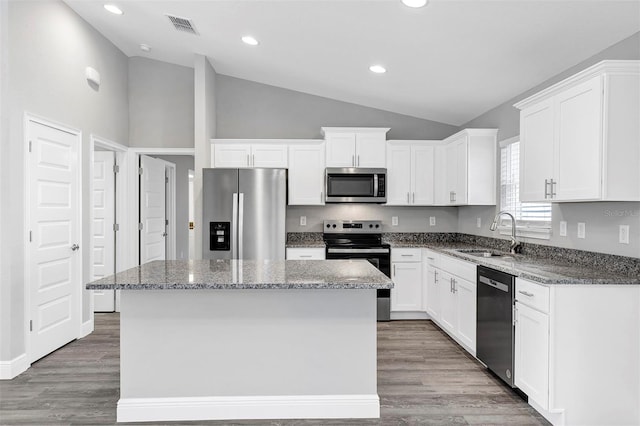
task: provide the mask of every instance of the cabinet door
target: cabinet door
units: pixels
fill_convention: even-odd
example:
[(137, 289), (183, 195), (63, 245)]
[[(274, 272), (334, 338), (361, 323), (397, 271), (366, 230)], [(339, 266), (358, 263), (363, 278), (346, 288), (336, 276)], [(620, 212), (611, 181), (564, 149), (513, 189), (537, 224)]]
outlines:
[(326, 256), (324, 248), (300, 247), (302, 248), (286, 248), (286, 260), (324, 260)]
[(287, 145), (281, 144), (254, 144), (252, 147), (252, 152), (251, 163), (252, 167), (261, 168), (287, 168), (288, 166)]
[(548, 409), (549, 385), (549, 316), (539, 312), (519, 302), (516, 302), (515, 351), (514, 375), (515, 385), (523, 391), (530, 399), (534, 401), (544, 409)]
[(394, 287), (391, 291), (391, 311), (420, 311), (422, 303), (422, 274), (420, 262), (396, 262), (392, 264), (392, 280), (394, 283)]
[(425, 269), (426, 270), (425, 285), (424, 306), (425, 310), (433, 320), (440, 322), (440, 312), (441, 308), (440, 303), (440, 290), (439, 277), (440, 273), (436, 268), (427, 265)]
[(411, 154), (411, 186), (412, 190), (411, 199), (411, 204), (416, 205), (433, 205), (435, 201), (434, 192), (434, 172), (435, 150), (433, 146), (413, 146)]
[(466, 204), (467, 196), (467, 138), (466, 136), (447, 145), (446, 150), (446, 193), (448, 204), (457, 205), (462, 205)]
[(325, 161), (324, 144), (315, 144), (313, 145), (301, 145), (297, 146), (293, 145), (289, 147), (288, 196), (288, 205), (324, 205), (324, 183)]
[(438, 281), (440, 300), (440, 325), (450, 334), (455, 335), (457, 328), (457, 306), (455, 294), (453, 290), (453, 276), (446, 272), (439, 270), (438, 273)]
[(386, 133), (382, 132), (376, 133), (360, 133), (356, 134), (356, 148), (355, 152), (356, 156), (356, 167), (367, 168), (386, 168)]
[(553, 178), (554, 146), (554, 117), (553, 100), (551, 99), (522, 110), (520, 116), (520, 202), (537, 202), (546, 200), (545, 193), (548, 187), (544, 181)]
[(440, 145), (435, 147), (434, 173), (435, 177), (434, 178), (435, 182), (434, 186), (435, 198), (435, 205), (445, 205), (449, 204), (449, 193), (447, 189), (447, 175), (446, 152), (446, 146)]
[(214, 160), (213, 167), (230, 168), (245, 168), (250, 167), (251, 155), (251, 144), (226, 144), (213, 144)]
[(407, 205), (410, 203), (411, 181), (411, 148), (407, 145), (389, 145), (387, 149), (387, 180), (386, 184), (387, 196), (387, 205)]
[(477, 320), (476, 316), (477, 306), (477, 294), (476, 284), (460, 278), (455, 278), (454, 287), (454, 292), (457, 298), (458, 312), (457, 337), (471, 352), (474, 356), (476, 351), (476, 326)]
[(355, 133), (330, 133), (326, 135), (326, 167), (355, 167), (356, 161), (355, 153), (356, 137)]
[(560, 94), (556, 98), (556, 107), (557, 138), (554, 156), (557, 159), (554, 176), (557, 183), (555, 199), (566, 201), (579, 200), (594, 200), (602, 197), (602, 108), (603, 102), (602, 77), (598, 76)]

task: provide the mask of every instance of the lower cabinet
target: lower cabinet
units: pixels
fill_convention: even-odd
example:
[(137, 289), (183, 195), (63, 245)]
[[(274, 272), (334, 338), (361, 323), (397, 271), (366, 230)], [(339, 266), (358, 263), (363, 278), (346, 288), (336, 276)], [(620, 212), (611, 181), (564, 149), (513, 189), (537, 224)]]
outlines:
[(293, 248), (286, 248), (286, 260), (325, 260), (326, 257), (325, 248), (307, 247), (297, 247)]
[(407, 248), (394, 248), (391, 252), (391, 278), (394, 283), (394, 288), (391, 289), (391, 319), (422, 319), (426, 318), (422, 305), (423, 293), (423, 273), (421, 249)]

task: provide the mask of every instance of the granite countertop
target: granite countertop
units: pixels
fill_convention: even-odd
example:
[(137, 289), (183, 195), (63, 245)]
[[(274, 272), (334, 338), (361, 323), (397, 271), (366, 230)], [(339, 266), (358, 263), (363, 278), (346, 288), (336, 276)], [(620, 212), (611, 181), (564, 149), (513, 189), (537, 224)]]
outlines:
[(92, 290), (155, 290), (218, 289), (388, 289), (393, 287), (392, 281), (366, 260), (303, 260), (269, 261), (229, 260), (174, 260), (170, 261), (155, 261), (88, 283), (85, 288)]
[(562, 260), (505, 253), (503, 257), (495, 257), (485, 258), (456, 251), (460, 249), (475, 249), (496, 252), (496, 250), (465, 243), (422, 243), (404, 242), (396, 243), (390, 242), (393, 248), (427, 248), (457, 258), (514, 275), (524, 279), (547, 285), (562, 284), (587, 284), (596, 285), (619, 284), (640, 284), (640, 277), (621, 273), (611, 272), (601, 268)]

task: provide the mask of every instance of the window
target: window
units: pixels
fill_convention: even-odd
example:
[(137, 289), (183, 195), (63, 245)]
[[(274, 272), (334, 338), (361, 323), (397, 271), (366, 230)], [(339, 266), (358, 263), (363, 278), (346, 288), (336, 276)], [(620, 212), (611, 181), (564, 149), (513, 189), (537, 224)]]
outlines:
[[(518, 138), (513, 138), (506, 141), (501, 142), (500, 157), (500, 209), (510, 212), (516, 219), (519, 234), (525, 236), (544, 238), (548, 239), (550, 235), (551, 225), (551, 203), (522, 203), (519, 199), (519, 186), (520, 144)], [(507, 226), (510, 233), (510, 224), (507, 219), (500, 226)]]

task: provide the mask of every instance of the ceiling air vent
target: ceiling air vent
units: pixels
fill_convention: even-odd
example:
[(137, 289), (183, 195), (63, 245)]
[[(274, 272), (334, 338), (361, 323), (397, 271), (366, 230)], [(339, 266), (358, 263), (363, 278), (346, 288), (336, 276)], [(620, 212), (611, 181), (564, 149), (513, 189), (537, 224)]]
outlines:
[(195, 28), (191, 20), (186, 18), (179, 17), (168, 14), (166, 16), (170, 19), (176, 30), (198, 35), (199, 34)]

